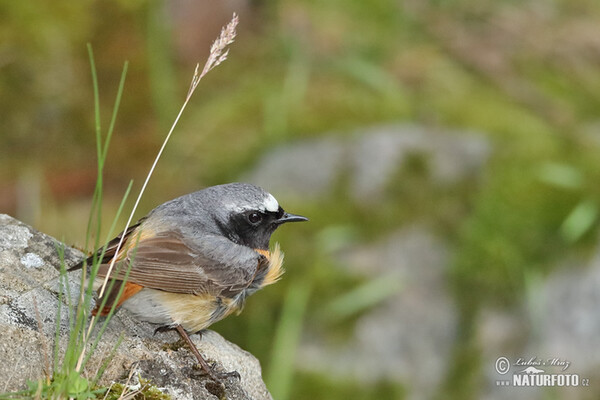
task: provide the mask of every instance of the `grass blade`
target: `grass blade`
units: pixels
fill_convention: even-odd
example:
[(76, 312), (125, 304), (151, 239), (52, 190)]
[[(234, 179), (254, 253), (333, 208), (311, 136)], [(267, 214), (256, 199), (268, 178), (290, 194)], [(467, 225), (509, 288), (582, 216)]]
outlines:
[(304, 319), (306, 307), (308, 302), (311, 290), (311, 285), (306, 281), (300, 281), (291, 285), (285, 298), (281, 317), (277, 329), (272, 349), (272, 353), (267, 382), (273, 397), (282, 400), (288, 400), (291, 389), (294, 367), (295, 354), (297, 350)]

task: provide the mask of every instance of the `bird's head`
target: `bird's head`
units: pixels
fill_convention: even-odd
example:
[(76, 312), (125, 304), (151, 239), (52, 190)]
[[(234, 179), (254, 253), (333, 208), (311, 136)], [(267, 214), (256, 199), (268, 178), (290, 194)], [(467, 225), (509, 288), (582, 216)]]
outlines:
[(285, 212), (274, 196), (257, 186), (244, 183), (231, 183), (207, 188), (202, 191), (209, 201), (211, 210), (207, 210), (221, 233), (236, 243), (256, 249), (268, 250), (270, 237), (277, 228), (284, 223), (291, 222), (308, 221), (306, 217)]

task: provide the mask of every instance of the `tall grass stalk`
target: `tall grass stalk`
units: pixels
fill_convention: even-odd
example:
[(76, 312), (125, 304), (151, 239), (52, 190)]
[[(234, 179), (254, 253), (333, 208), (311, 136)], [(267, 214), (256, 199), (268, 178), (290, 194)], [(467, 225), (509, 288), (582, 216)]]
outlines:
[[(93, 86), (96, 146), (97, 152), (97, 177), (86, 234), (85, 245), (88, 249), (91, 234), (95, 226), (94, 243), (94, 248), (98, 248), (100, 244), (100, 238), (102, 214), (103, 174), (105, 163), (113, 133), (123, 93), (128, 67), (128, 62), (124, 64), (110, 121), (104, 141), (102, 139), (98, 79), (92, 47), (88, 44), (88, 50)], [(101, 260), (106, 248), (104, 248), (100, 257), (94, 257), (89, 273), (89, 280), (87, 265), (82, 267), (81, 288), (77, 310), (75, 326), (71, 326), (71, 336), (67, 350), (69, 358), (76, 355), (74, 369), (75, 373), (81, 373), (84, 365), (84, 356), (88, 345), (89, 337), (94, 326), (94, 321), (87, 322), (88, 312), (92, 297), (93, 285), (99, 266), (99, 260)], [(130, 191), (132, 183), (130, 182), (113, 221), (108, 235), (112, 236), (117, 222)], [(68, 279), (63, 275), (68, 293)], [(74, 354), (69, 353), (74, 350)], [(73, 309), (70, 305), (69, 310)], [(73, 337), (74, 332), (77, 336)]]
[[(0, 399), (28, 398), (41, 399), (83, 399), (94, 398), (105, 390), (92, 390), (99, 380), (123, 338), (121, 335), (112, 350), (98, 370), (91, 382), (82, 376), (83, 369), (94, 352), (115, 309), (114, 304), (94, 340), (90, 340), (98, 319), (94, 316), (88, 321), (89, 311), (93, 294), (93, 283), (106, 250), (106, 244), (100, 254), (94, 254), (91, 267), (84, 264), (82, 270), (80, 291), (77, 306), (73, 300), (64, 259), (64, 247), (57, 247), (60, 260), (59, 294), (55, 333), (55, 341), (52, 377), (27, 383), (30, 389), (13, 393), (0, 394)], [(124, 65), (112, 114), (106, 137), (102, 139), (98, 80), (92, 48), (88, 44), (88, 50), (93, 86), (97, 164), (97, 176), (86, 233), (85, 247), (89, 249), (89, 243), (94, 231), (94, 249), (99, 248), (102, 214), (103, 172), (123, 91), (128, 64)], [(181, 116), (202, 78), (211, 70), (226, 60), (228, 53), (227, 47), (232, 43), (236, 35), (238, 18), (235, 13), (232, 19), (222, 30), (220, 35), (211, 47), (210, 55), (202, 70), (197, 63), (186, 98), (167, 135), (152, 165), (128, 218), (124, 231), (128, 229), (145, 189), (168, 142)], [(66, 300), (68, 308), (69, 335), (66, 349), (59, 366), (60, 321), (63, 310), (62, 303)], [(109, 242), (132, 186), (130, 182), (113, 221), (105, 242)], [(115, 262), (114, 257), (99, 292), (100, 298), (109, 287), (109, 278)], [(123, 234), (114, 253), (118, 254), (123, 243)], [(123, 284), (119, 292), (120, 297), (124, 288)], [(110, 284), (115, 285), (114, 279)]]
[(289, 289), (285, 298), (271, 353), (272, 356), (267, 377), (267, 381), (271, 392), (274, 398), (282, 400), (288, 400), (292, 385), (295, 357), (303, 327), (303, 323), (312, 285), (308, 280), (294, 282)]
[[(93, 385), (81, 375), (82, 366), (81, 355), (87, 350), (89, 331), (86, 335), (87, 318), (93, 293), (92, 283), (96, 275), (100, 258), (95, 258), (89, 271), (85, 264), (82, 269), (80, 290), (77, 303), (73, 297), (71, 285), (67, 276), (67, 269), (64, 257), (64, 244), (56, 247), (60, 262), (58, 302), (55, 331), (55, 342), (53, 354), (52, 377), (47, 370), (47, 378), (28, 382), (29, 390), (1, 395), (0, 398), (66, 399), (83, 399), (96, 398), (103, 390), (93, 390)], [(124, 66), (108, 130), (104, 140), (101, 131), (99, 93), (98, 82), (92, 48), (88, 44), (88, 51), (93, 85), (96, 145), (97, 153), (97, 176), (86, 233), (86, 249), (95, 231), (95, 246), (98, 247), (101, 221), (101, 211), (104, 167), (123, 91), (127, 69), (127, 62)], [(67, 304), (67, 317), (69, 332), (65, 351), (60, 360), (61, 318), (63, 314), (63, 303)], [(115, 229), (117, 221), (131, 186), (131, 182), (113, 222), (111, 231)], [(101, 376), (102, 368), (94, 379), (94, 383)], [(86, 282), (90, 283), (86, 288)], [(41, 328), (39, 333), (43, 335)]]
[[(62, 364), (59, 368), (57, 362), (58, 351), (55, 347), (55, 369), (53, 378), (58, 398), (66, 395), (70, 397), (85, 398), (94, 395), (89, 382), (81, 376), (83, 366), (81, 354), (85, 353), (88, 347), (89, 335), (94, 324), (88, 322), (88, 312), (93, 294), (92, 283), (96, 276), (101, 258), (95, 258), (89, 271), (86, 264), (82, 268), (80, 292), (76, 308), (73, 302), (64, 259), (64, 249), (61, 253), (61, 272), (60, 279), (61, 285), (67, 294), (67, 303), (69, 315), (69, 337), (65, 352), (62, 359)], [(101, 125), (98, 81), (95, 62), (91, 45), (87, 44), (92, 78), (94, 101), (95, 129), (97, 156), (97, 176), (86, 234), (85, 244), (87, 249), (93, 232), (95, 238), (94, 247), (99, 248), (102, 214), (103, 172), (123, 93), (128, 66), (127, 61), (124, 65), (107, 133), (103, 140)], [(131, 181), (114, 218), (109, 235), (112, 235), (121, 212), (131, 187)], [(59, 312), (57, 319), (56, 342), (58, 347), (60, 316)]]
[[(237, 15), (234, 14), (232, 20), (223, 28), (219, 37), (212, 45), (208, 60), (205, 64), (203, 69), (200, 73), (200, 64), (197, 64), (195, 70), (186, 98), (169, 131), (162, 144), (141, 188), (123, 231), (125, 232), (131, 225), (136, 210), (159, 160), (171, 136), (199, 83), (204, 76), (214, 68), (226, 60), (228, 53), (227, 47), (233, 42), (236, 35), (236, 27), (239, 21)], [(98, 293), (99, 297), (102, 297), (106, 290), (109, 282), (109, 278), (117, 258), (113, 258), (109, 266), (106, 276)], [(89, 357), (85, 358), (85, 346), (80, 354), (76, 370), (80, 372), (85, 360), (89, 359)], [(92, 316), (87, 332), (84, 337), (86, 343), (96, 322), (96, 316)], [(115, 254), (118, 254), (122, 247), (125, 235), (122, 235), (116, 247)]]
[[(239, 20), (235, 13), (232, 19), (227, 26), (223, 28), (219, 37), (212, 45), (209, 57), (202, 71), (199, 73), (200, 64), (197, 64), (195, 70), (186, 98), (169, 131), (148, 173), (137, 198), (124, 229), (125, 232), (131, 224), (133, 217), (149, 181), (164, 150), (179, 120), (197, 87), (201, 79), (211, 70), (226, 60), (228, 53), (227, 46), (233, 42), (236, 35), (236, 27)], [(99, 293), (100, 298), (104, 294), (109, 278), (115, 263), (115, 258), (113, 258), (109, 266), (107, 274)], [(124, 234), (120, 240), (114, 253), (117, 254), (121, 248), (124, 240)]]

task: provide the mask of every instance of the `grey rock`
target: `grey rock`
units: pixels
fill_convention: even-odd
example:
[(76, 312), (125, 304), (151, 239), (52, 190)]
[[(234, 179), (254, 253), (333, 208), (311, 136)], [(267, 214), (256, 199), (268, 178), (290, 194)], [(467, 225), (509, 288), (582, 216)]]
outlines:
[(600, 316), (598, 312), (600, 308), (600, 250), (595, 257), (586, 267), (572, 265), (567, 268), (562, 268), (550, 276), (539, 288), (539, 296), (532, 309), (536, 317), (536, 340), (539, 350), (551, 357), (557, 357), (561, 355), (569, 355), (573, 370), (593, 371), (600, 365), (600, 353), (592, 350), (600, 348)]
[(314, 140), (309, 140), (279, 147), (265, 154), (251, 173), (241, 179), (254, 183), (266, 189), (282, 198), (294, 196), (300, 193), (306, 197), (314, 198), (328, 192), (344, 167), (347, 149), (347, 144), (332, 137)]
[(270, 399), (270, 395), (261, 379), (256, 379), (257, 371), (260, 371), (260, 364), (252, 355), (229, 342), (213, 331), (207, 331), (203, 333), (201, 340), (199, 335), (193, 335), (192, 338), (205, 357), (212, 362), (214, 360), (218, 362), (217, 370), (221, 372), (236, 371), (241, 375), (242, 386), (235, 377), (227, 378), (225, 385), (220, 385), (209, 379), (204, 378), (196, 368), (194, 359), (186, 348), (173, 351), (158, 349), (154, 358), (142, 360), (134, 366), (136, 372), (138, 372), (144, 377), (150, 378), (155, 385), (162, 388), (174, 398), (179, 399), (217, 398), (236, 399)]
[(364, 200), (376, 199), (381, 197), (385, 188), (390, 182), (395, 171), (399, 169), (407, 155), (425, 151), (426, 143), (421, 129), (417, 129), (412, 126), (385, 126), (370, 129), (360, 135), (359, 140), (353, 143), (350, 162), (352, 189), (352, 194), (355, 199)]
[[(525, 303), (514, 308), (502, 311), (485, 309), (478, 317), (478, 344), (482, 352), (482, 360), (485, 382), (481, 398), (505, 400), (545, 399), (548, 393), (542, 388), (500, 387), (495, 384), (496, 380), (512, 379), (513, 373), (517, 373), (525, 368), (513, 364), (520, 358), (528, 361), (531, 357), (544, 364), (537, 367), (549, 374), (578, 374), (580, 378), (588, 378), (592, 382), (599, 378), (598, 367), (600, 363), (600, 353), (596, 350), (600, 345), (600, 316), (597, 311), (600, 307), (600, 247), (591, 261), (563, 262), (547, 277), (539, 276), (530, 280)], [(556, 398), (573, 399), (589, 399), (598, 395), (591, 387), (553, 387), (552, 392)], [(500, 357), (506, 357), (511, 363), (510, 371), (505, 375), (498, 374), (495, 368), (495, 362)], [(553, 359), (569, 363), (565, 371), (561, 365), (553, 365)]]
[(347, 176), (350, 186), (350, 192), (354, 200), (362, 202), (369, 202), (381, 200), (385, 190), (392, 182), (395, 172), (399, 170), (409, 156), (415, 154), (424, 156), (434, 184), (448, 185), (477, 174), (489, 157), (491, 146), (483, 136), (473, 132), (445, 131), (430, 129), (422, 126), (402, 124), (369, 127), (359, 131), (350, 136), (330, 135), (315, 139), (285, 145), (267, 153), (244, 179), (264, 187), (283, 196), (309, 198), (316, 198), (329, 194), (339, 179)]
[[(64, 258), (67, 268), (82, 259), (82, 254), (6, 215), (0, 214), (0, 360), (0, 392), (22, 389), (28, 379), (33, 380), (43, 377), (51, 370), (58, 307), (62, 304), (59, 327), (59, 354), (64, 354), (69, 330), (67, 298), (78, 299), (81, 273), (68, 273), (66, 282), (59, 272), (60, 259), (56, 248), (64, 247)], [(251, 354), (228, 342), (215, 332), (206, 331), (201, 339), (199, 335), (191, 335), (200, 352), (221, 371), (238, 371), (242, 380), (232, 378), (218, 384), (195, 370), (193, 357), (185, 346), (170, 351), (165, 345), (178, 342), (178, 335), (174, 331), (154, 334), (156, 326), (138, 321), (124, 310), (119, 310), (112, 319), (84, 371), (84, 375), (93, 376), (110, 354), (122, 332), (123, 340), (109, 364), (100, 383), (109, 386), (112, 381), (125, 382), (128, 375), (136, 372), (146, 379), (150, 379), (165, 392), (178, 399), (272, 399), (262, 379), (260, 364)]]
[(501, 374), (496, 371), (496, 361), (502, 358), (508, 359), (510, 363), (514, 363), (518, 357), (525, 357), (529, 354), (525, 349), (530, 333), (530, 328), (524, 310), (502, 310), (485, 308), (478, 316), (477, 331), (477, 338), (478, 348), (481, 349), (483, 384), (479, 398), (486, 400), (512, 400), (539, 399), (541, 392), (538, 388), (527, 388), (497, 385), (496, 381), (512, 380), (512, 371), (518, 371), (513, 366), (509, 366), (510, 370), (505, 374)]
[(376, 243), (346, 251), (339, 263), (349, 270), (371, 278), (379, 277), (400, 282), (399, 288), (380, 304), (359, 318), (349, 341), (336, 347), (317, 337), (305, 338), (300, 353), (299, 367), (325, 371), (329, 374), (373, 383), (383, 379), (407, 384), (411, 389), (408, 399), (423, 399), (430, 398), (444, 378), (454, 343), (458, 320), (457, 311), (445, 285), (445, 277), (448, 261), (446, 246), (425, 228), (416, 226), (403, 229)]

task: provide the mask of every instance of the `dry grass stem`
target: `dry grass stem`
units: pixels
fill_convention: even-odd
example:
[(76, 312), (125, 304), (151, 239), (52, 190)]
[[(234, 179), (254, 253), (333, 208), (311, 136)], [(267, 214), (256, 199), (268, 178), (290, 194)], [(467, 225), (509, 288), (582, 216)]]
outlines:
[[(125, 232), (131, 225), (132, 220), (143, 194), (168, 141), (189, 101), (200, 81), (207, 73), (226, 60), (228, 53), (227, 47), (233, 42), (236, 35), (236, 28), (239, 21), (238, 16), (234, 13), (232, 19), (222, 30), (219, 36), (211, 46), (210, 54), (201, 73), (199, 73), (199, 64), (197, 64), (192, 81), (185, 100), (168, 133), (148, 173), (133, 207), (123, 231)], [(113, 258), (110, 264), (102, 285), (99, 292), (98, 297), (102, 297), (108, 284), (116, 259)], [(80, 372), (85, 350), (85, 345), (79, 358), (76, 369), (79, 373)], [(114, 253), (118, 255), (122, 247), (125, 235), (122, 235)], [(97, 317), (93, 316), (90, 323), (87, 334), (84, 337), (86, 342), (91, 333), (91, 329), (94, 325), (93, 321)]]
[(102, 400), (106, 400), (108, 396), (111, 392), (113, 385), (114, 387), (115, 382), (112, 382), (107, 389), (104, 396)]
[(134, 373), (136, 364), (134, 363), (131, 367), (126, 381), (123, 386), (123, 390), (118, 399), (119, 400), (126, 400), (133, 399), (136, 395), (140, 393), (145, 389), (146, 385), (142, 385), (141, 382), (139, 388), (130, 393), (131, 388), (129, 386), (130, 383)]
[(228, 53), (227, 46), (233, 43), (236, 35), (236, 30), (239, 20), (238, 16), (234, 12), (232, 19), (221, 31), (220, 35), (211, 46), (209, 58), (206, 63), (201, 76), (203, 76), (208, 72), (221, 63), (226, 60)]
[[(236, 33), (235, 29), (238, 23), (238, 16), (234, 13), (231, 21), (221, 32), (220, 37), (215, 41), (211, 47), (211, 52), (203, 70), (200, 75), (196, 74), (199, 69), (197, 65), (188, 94), (159, 151), (149, 172), (137, 198), (124, 230), (125, 233), (131, 224), (133, 216), (136, 210), (140, 200), (168, 141), (171, 135), (199, 82), (206, 74), (220, 63), (226, 59), (227, 52), (223, 53), (226, 46), (233, 42)], [(99, 297), (103, 295), (116, 260), (113, 258), (111, 262), (102, 286), (100, 290)], [(119, 254), (125, 235), (122, 235), (115, 251), (115, 254)]]
[(229, 50), (226, 47), (232, 44), (236, 36), (236, 30), (239, 20), (238, 16), (234, 13), (231, 21), (226, 26), (222, 28), (220, 35), (213, 43), (211, 47), (209, 56), (201, 73), (199, 71), (200, 64), (197, 64), (190, 88), (188, 92), (188, 99), (192, 95), (200, 81), (206, 74), (227, 59)]

